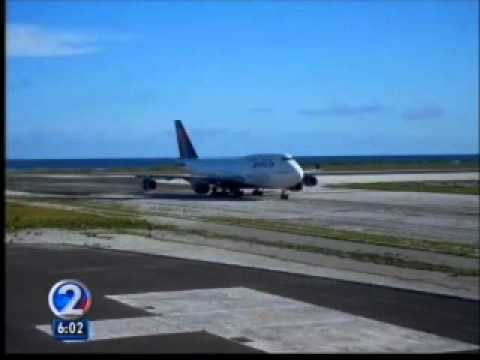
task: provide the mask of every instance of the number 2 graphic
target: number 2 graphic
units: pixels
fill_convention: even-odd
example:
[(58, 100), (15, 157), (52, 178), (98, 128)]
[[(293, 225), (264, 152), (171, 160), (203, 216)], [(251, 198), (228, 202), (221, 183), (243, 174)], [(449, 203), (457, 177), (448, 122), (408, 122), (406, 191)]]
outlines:
[(60, 312), (64, 315), (66, 315), (79, 316), (83, 314), (83, 313), (82, 309), (74, 309), (74, 308), (78, 303), (81, 298), (81, 290), (76, 285), (72, 284), (65, 284), (58, 289), (58, 293), (62, 295), (67, 295), (68, 290), (73, 292), (73, 296), (62, 311)]

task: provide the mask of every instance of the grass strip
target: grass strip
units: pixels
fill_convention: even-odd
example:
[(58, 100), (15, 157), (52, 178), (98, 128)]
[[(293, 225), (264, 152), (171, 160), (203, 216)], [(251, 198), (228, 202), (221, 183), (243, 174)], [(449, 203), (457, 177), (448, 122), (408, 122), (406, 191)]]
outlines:
[(147, 221), (129, 216), (109, 216), (93, 214), (79, 211), (67, 210), (36, 206), (27, 205), (15, 203), (7, 203), (6, 212), (6, 225), (7, 231), (18, 231), (33, 228), (56, 228), (74, 230), (97, 228), (108, 229), (138, 228), (145, 229), (152, 229), (152, 225)]
[[(179, 234), (192, 234), (215, 239), (231, 238), (201, 230), (189, 229), (181, 229), (173, 225), (160, 226), (151, 224), (145, 220), (123, 216), (109, 216), (99, 215), (77, 211), (51, 208), (13, 203), (7, 203), (6, 213), (7, 217), (7, 231), (17, 231), (34, 228), (56, 228), (72, 230), (105, 229), (112, 230), (117, 233), (136, 233), (136, 230), (165, 230), (175, 232)], [(318, 253), (372, 263), (423, 270), (444, 272), (459, 276), (478, 276), (478, 270), (453, 268), (445, 265), (438, 265), (415, 261), (409, 261), (389, 256), (366, 253), (347, 252), (338, 250), (327, 249), (316, 246), (296, 244), (280, 241), (273, 243), (267, 242), (252, 238), (234, 237), (233, 240), (242, 241), (268, 246), (308, 252)]]
[(411, 192), (420, 192), (443, 193), (455, 194), (478, 195), (480, 194), (479, 181), (472, 181), (470, 186), (465, 186), (465, 182), (447, 181), (441, 181), (437, 182), (431, 181), (427, 182), (385, 182), (363, 183), (356, 183), (336, 184), (328, 185), (328, 187), (335, 188), (361, 189), (370, 190), (390, 191)]
[(413, 269), (447, 273), (456, 276), (479, 276), (479, 270), (475, 269), (471, 269), (457, 268), (446, 265), (434, 264), (418, 261), (407, 260), (387, 255), (382, 255), (370, 253), (358, 252), (351, 252), (340, 250), (323, 248), (319, 246), (311, 245), (297, 244), (281, 241), (270, 242), (261, 240), (256, 238), (235, 236), (230, 235), (226, 236), (210, 232), (205, 230), (189, 229), (183, 229), (177, 228), (174, 232), (180, 235), (195, 235), (211, 239), (226, 239), (251, 243), (272, 247), (312, 253), (318, 253), (324, 255), (350, 259), (363, 262)]
[(250, 219), (223, 217), (202, 217), (201, 219), (215, 223), (253, 228), (261, 230), (265, 230), (281, 232), (297, 235), (318, 237), (335, 240), (358, 242), (378, 246), (385, 246), (397, 248), (426, 251), (459, 256), (473, 258), (480, 258), (480, 252), (478, 248), (470, 244), (446, 242), (428, 240), (414, 239), (381, 234), (376, 234), (328, 228), (311, 225), (301, 225), (289, 223), (282, 221), (259, 219)]

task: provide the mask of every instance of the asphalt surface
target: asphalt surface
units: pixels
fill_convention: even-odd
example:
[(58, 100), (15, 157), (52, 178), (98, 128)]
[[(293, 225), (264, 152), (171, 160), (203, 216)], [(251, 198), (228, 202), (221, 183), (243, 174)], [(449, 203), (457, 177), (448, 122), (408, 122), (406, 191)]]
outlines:
[(235, 287), (244, 287), (392, 324), (474, 344), (479, 344), (479, 324), (480, 306), (478, 301), (461, 300), (444, 296), (359, 284), (336, 280), (203, 262), (106, 250), (51, 246), (41, 246), (9, 244), (6, 248), (6, 352), (112, 352), (116, 353), (203, 352), (214, 353), (237, 352), (259, 352), (247, 344), (202, 332), (186, 333), (171, 335), (143, 336), (76, 344), (61, 344), (33, 326), (40, 324), (49, 324), (53, 318), (47, 303), (47, 295), (51, 286), (60, 279), (73, 278), (84, 282), (93, 294), (93, 305), (88, 319), (95, 320), (118, 318), (131, 318), (149, 315), (146, 311), (108, 299), (105, 295), (166, 291)]
[(29, 174), (8, 174), (6, 177), (6, 188), (10, 190), (38, 193), (65, 195), (113, 194), (143, 195), (142, 183), (140, 179), (133, 176), (121, 177), (94, 176), (54, 177), (48, 177), (40, 175)]

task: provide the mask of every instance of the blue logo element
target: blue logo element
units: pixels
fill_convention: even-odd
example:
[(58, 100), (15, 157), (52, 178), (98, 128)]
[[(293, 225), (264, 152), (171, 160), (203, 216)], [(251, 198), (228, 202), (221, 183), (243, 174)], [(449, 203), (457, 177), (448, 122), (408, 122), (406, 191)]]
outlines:
[(90, 309), (92, 302), (92, 298), (89, 290), (84, 284), (76, 280), (61, 280), (54, 285), (51, 289), (48, 296), (48, 300), (50, 308), (54, 315), (65, 320), (73, 320), (78, 319), (85, 315)]

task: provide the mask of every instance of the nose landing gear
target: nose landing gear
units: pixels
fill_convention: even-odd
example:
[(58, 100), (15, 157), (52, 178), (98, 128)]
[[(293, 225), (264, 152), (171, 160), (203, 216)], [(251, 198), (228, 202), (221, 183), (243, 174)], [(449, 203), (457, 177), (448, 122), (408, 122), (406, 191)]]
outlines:
[(288, 195), (287, 190), (283, 189), (282, 189), (280, 198), (283, 200), (288, 200)]

